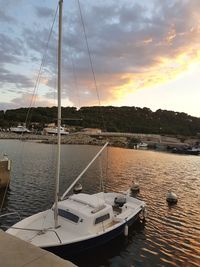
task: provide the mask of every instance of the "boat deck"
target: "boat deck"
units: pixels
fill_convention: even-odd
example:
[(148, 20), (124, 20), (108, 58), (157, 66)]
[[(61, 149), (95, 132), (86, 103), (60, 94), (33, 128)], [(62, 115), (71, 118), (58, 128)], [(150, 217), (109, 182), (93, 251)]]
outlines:
[[(102, 193), (91, 195), (85, 194), (75, 195), (59, 203), (58, 206), (61, 212), (58, 217), (58, 221), (59, 227), (54, 228), (54, 211), (51, 209), (34, 215), (25, 219), (11, 227), (7, 232), (16, 236), (37, 246), (43, 247), (43, 248), (51, 246), (58, 246), (64, 244), (69, 244), (89, 239), (113, 230), (132, 218), (138, 214), (143, 208), (144, 202), (131, 197), (122, 195), (115, 193)], [(125, 203), (120, 207), (116, 205), (115, 201), (116, 197), (121, 197), (125, 199)], [(107, 219), (104, 219), (105, 215)]]

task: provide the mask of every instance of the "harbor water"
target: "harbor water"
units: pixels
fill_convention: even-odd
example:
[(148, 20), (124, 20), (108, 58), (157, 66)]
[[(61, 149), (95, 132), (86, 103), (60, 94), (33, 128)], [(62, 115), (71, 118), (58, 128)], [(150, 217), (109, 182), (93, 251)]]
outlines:
[[(160, 152), (136, 150), (109, 147), (82, 178), (81, 183), (83, 187), (83, 192), (94, 193), (99, 191), (101, 186), (106, 191), (125, 191), (130, 188), (134, 179), (139, 180), (140, 190), (138, 197), (146, 202), (148, 209), (148, 216), (145, 223), (137, 223), (129, 232), (129, 237), (121, 237), (96, 250), (84, 253), (71, 260), (79, 266), (91, 266), (95, 267), (106, 266), (128, 267), (181, 266), (200, 266), (200, 156), (180, 155)], [(56, 146), (54, 145), (31, 142), (25, 142), (14, 140), (0, 140), (0, 154), (6, 153), (12, 161), (11, 183), (5, 199), (2, 212), (10, 212), (17, 211), (22, 219), (26, 217), (51, 207), (54, 199), (54, 187)], [(60, 193), (62, 194), (70, 183), (76, 178), (99, 149), (97, 146), (63, 145), (61, 153), (62, 155), (60, 185)], [(9, 226), (17, 222), (19, 218), (17, 212), (11, 216), (0, 218), (0, 227), (5, 230)], [(178, 195), (178, 203), (173, 206), (167, 206), (166, 195), (169, 189)], [(0, 202), (3, 198), (3, 190), (0, 194)]]

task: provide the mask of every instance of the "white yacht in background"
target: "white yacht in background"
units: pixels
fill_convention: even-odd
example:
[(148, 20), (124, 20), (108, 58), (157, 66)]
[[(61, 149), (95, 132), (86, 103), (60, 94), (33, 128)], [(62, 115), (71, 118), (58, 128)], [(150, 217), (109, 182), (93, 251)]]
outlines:
[(143, 142), (141, 142), (137, 144), (137, 148), (141, 148), (144, 149), (148, 148), (148, 144)]
[[(44, 128), (43, 131), (45, 134), (56, 134), (57, 136), (58, 132), (58, 127), (53, 127), (55, 128), (51, 127), (46, 127), (48, 128)], [(60, 127), (60, 134), (63, 135), (67, 135), (70, 133), (68, 131), (64, 131), (66, 130), (62, 127)]]
[(18, 133), (28, 133), (32, 132), (25, 127), (20, 125), (16, 126), (18, 127), (11, 127), (10, 130), (11, 132)]
[(145, 213), (145, 202), (132, 197), (125, 193), (107, 192), (108, 193), (101, 192), (93, 194), (79, 193), (81, 194), (70, 194), (71, 191), (83, 175), (109, 144), (106, 143), (64, 193), (60, 199), (59, 196), (60, 159), (61, 141), (61, 88), (60, 84), (61, 78), (61, 44), (62, 22), (62, 10), (63, 0), (59, 0), (59, 33), (58, 56), (58, 106), (57, 147), (57, 167), (55, 181), (55, 198), (54, 205), (49, 209), (38, 213), (22, 220), (8, 229), (7, 233), (11, 234), (28, 242), (39, 247), (44, 248), (59, 255), (65, 255), (75, 253), (101, 245), (106, 243), (120, 235), (128, 235), (128, 230), (131, 225), (142, 216), (144, 219)]

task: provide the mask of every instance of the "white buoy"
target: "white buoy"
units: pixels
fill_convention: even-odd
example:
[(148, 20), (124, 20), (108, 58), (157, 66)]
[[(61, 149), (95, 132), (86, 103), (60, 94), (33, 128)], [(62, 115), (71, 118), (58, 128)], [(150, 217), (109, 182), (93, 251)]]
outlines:
[(166, 201), (170, 204), (176, 204), (178, 200), (177, 195), (171, 191), (168, 191), (166, 198)]
[(143, 206), (142, 209), (141, 213), (139, 214), (140, 220), (145, 221), (147, 216), (147, 210), (146, 206)]
[(124, 235), (127, 236), (128, 236), (128, 226), (129, 225), (125, 224), (124, 231)]
[(140, 188), (139, 181), (138, 180), (134, 180), (130, 189), (132, 190), (130, 191), (134, 193), (139, 192)]
[(82, 185), (79, 183), (78, 183), (74, 186), (73, 191), (76, 195), (77, 194), (81, 192), (82, 190)]

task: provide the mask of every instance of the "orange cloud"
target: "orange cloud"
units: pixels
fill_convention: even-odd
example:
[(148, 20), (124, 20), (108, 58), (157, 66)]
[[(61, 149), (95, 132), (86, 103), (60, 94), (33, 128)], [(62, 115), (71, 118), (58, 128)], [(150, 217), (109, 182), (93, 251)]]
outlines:
[(176, 32), (174, 24), (172, 24), (170, 30), (169, 30), (165, 39), (166, 42), (171, 45), (173, 41), (173, 40), (176, 36)]
[(137, 90), (141, 90), (142, 89), (164, 84), (170, 81), (175, 79), (179, 76), (183, 74), (192, 68), (195, 68), (195, 65), (199, 62), (200, 58), (200, 50), (195, 51), (194, 52), (192, 48), (188, 48), (188, 52), (178, 54), (175, 58), (159, 58), (159, 64), (154, 65), (140, 73), (132, 73), (120, 74), (111, 77), (111, 80), (115, 79), (115, 81), (124, 81), (124, 83), (119, 85), (112, 84), (110, 80), (110, 86), (109, 90), (111, 91), (112, 96), (104, 102), (108, 104), (115, 100), (121, 100), (126, 97), (128, 94), (132, 93)]

